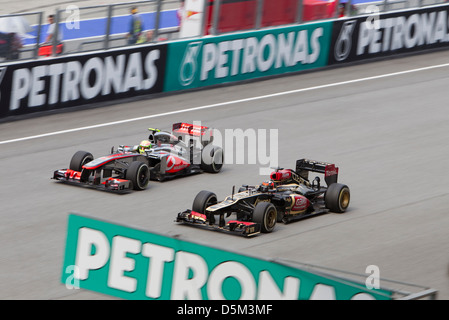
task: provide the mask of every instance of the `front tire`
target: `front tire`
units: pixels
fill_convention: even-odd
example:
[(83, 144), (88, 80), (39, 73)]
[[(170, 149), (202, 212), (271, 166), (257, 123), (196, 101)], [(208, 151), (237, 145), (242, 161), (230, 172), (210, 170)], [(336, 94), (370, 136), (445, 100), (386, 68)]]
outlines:
[(276, 224), (277, 220), (277, 211), (276, 207), (272, 204), (268, 202), (259, 202), (256, 206), (253, 213), (253, 222), (259, 223), (261, 226), (261, 233), (268, 233), (272, 232)]
[(73, 156), (70, 162), (69, 169), (80, 172), (83, 168), (81, 167), (87, 163), (93, 160), (94, 158), (92, 154), (88, 152), (84, 151), (77, 151)]
[(129, 180), (132, 182), (132, 186), (134, 190), (142, 190), (146, 189), (149, 183), (150, 174), (148, 165), (142, 162), (138, 161), (133, 161), (130, 165), (126, 172), (125, 177), (125, 179)]
[(205, 214), (206, 208), (217, 203), (217, 197), (215, 193), (204, 190), (203, 190), (198, 193), (193, 202), (192, 209), (194, 211), (203, 214)]
[(347, 185), (336, 183), (332, 183), (328, 188), (325, 194), (325, 204), (328, 209), (333, 212), (338, 213), (344, 213), (347, 209), (349, 205), (350, 199), (350, 191)]

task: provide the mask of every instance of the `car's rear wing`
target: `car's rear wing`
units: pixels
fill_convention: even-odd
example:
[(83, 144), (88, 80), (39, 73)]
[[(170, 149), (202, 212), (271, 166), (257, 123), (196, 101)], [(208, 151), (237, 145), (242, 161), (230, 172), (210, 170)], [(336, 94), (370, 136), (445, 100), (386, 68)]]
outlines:
[(184, 136), (195, 137), (199, 137), (202, 142), (208, 142), (206, 143), (212, 142), (213, 138), (213, 130), (206, 126), (204, 126), (192, 124), (180, 122), (181, 123), (174, 123), (172, 127), (172, 132), (175, 136), (186, 135)]
[(336, 183), (338, 179), (338, 174), (339, 168), (334, 164), (306, 159), (300, 159), (296, 161), (296, 173), (308, 181), (308, 172), (315, 172), (319, 173), (324, 174), (327, 186), (331, 185), (332, 183)]
[(174, 123), (172, 129), (173, 134), (177, 133), (180, 134), (185, 134), (193, 136), (202, 136), (206, 135), (209, 130), (210, 133), (209, 127), (185, 123)]

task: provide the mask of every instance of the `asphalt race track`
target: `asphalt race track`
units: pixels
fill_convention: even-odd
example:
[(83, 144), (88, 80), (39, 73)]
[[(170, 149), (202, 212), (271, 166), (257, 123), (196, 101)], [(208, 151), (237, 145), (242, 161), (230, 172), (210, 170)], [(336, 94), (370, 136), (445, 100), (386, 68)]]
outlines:
[[(0, 233), (0, 299), (107, 299), (111, 297), (84, 290), (69, 290), (60, 282), (66, 237), (67, 217), (71, 211), (151, 231), (266, 258), (277, 258), (364, 274), (368, 265), (379, 266), (381, 281), (388, 279), (414, 284), (439, 290), (438, 299), (449, 299), (449, 213), (448, 160), (449, 114), (447, 107), (449, 80), (449, 60), (447, 51), (425, 54), (232, 86), (131, 102), (87, 110), (60, 113), (0, 124), (0, 193), (2, 199)], [(293, 169), (296, 160), (302, 157), (335, 163), (340, 169), (339, 180), (351, 188), (350, 209), (344, 214), (329, 214), (285, 225), (279, 223), (273, 233), (260, 235), (250, 239), (178, 225), (173, 221), (178, 212), (191, 207), (194, 196), (202, 189), (215, 191), (220, 199), (229, 194), (233, 185), (258, 184), (268, 177), (259, 175), (259, 168), (266, 164), (227, 164), (220, 174), (202, 174), (166, 182), (152, 182), (147, 190), (120, 195), (62, 184), (50, 179), (54, 170), (68, 167), (71, 156), (78, 150), (90, 151), (96, 156), (108, 154), (112, 146), (137, 143), (148, 135), (147, 127), (170, 129), (171, 124), (179, 121), (198, 121), (222, 131), (226, 129), (277, 129), (279, 166)], [(142, 117), (203, 106), (210, 107), (87, 129), (18, 140), (12, 140), (65, 130)], [(270, 95), (292, 90), (289, 94)]]

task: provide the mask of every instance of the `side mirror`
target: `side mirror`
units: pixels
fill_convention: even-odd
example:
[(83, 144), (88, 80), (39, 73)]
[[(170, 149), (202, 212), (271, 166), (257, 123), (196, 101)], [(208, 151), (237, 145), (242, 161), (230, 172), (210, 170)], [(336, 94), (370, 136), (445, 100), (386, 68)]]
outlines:
[(312, 182), (312, 188), (319, 190), (320, 188), (320, 179), (317, 175), (314, 180)]

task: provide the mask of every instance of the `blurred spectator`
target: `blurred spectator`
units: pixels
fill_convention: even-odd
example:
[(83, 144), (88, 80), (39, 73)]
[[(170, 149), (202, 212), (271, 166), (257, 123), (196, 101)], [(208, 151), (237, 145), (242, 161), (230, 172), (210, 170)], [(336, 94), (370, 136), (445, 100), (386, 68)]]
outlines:
[(0, 18), (0, 56), (5, 58), (8, 60), (14, 60), (19, 58), (20, 50), (23, 46), (22, 39), (27, 33), (32, 31), (31, 26), (25, 18), (21, 16), (6, 16)]
[(158, 37), (156, 40), (154, 37), (154, 31), (152, 30), (148, 30), (144, 32), (143, 31), (141, 36), (137, 42), (139, 44), (149, 43), (154, 42), (162, 41), (166, 41), (169, 39), (166, 37)]
[(339, 18), (347, 16), (353, 16), (357, 15), (358, 9), (357, 11), (357, 7), (353, 4), (352, 3), (349, 7), (349, 3), (346, 1), (344, 1), (339, 3), (338, 12), (338, 16)]
[(142, 18), (141, 17), (138, 13), (137, 7), (133, 6), (131, 9), (131, 20), (129, 32), (127, 36), (129, 45), (139, 43), (144, 29), (143, 26)]
[(345, 3), (339, 3), (338, 12), (338, 17), (344, 17), (345, 15)]
[(7, 60), (15, 60), (19, 58), (20, 49), (23, 46), (21, 37), (16, 33), (0, 33), (0, 57), (2, 57), (6, 59)]
[(179, 8), (178, 9), (176, 15), (177, 13), (178, 23), (179, 27), (181, 27), (182, 20), (185, 12), (185, 1), (183, 0), (181, 0), (181, 3)]
[[(49, 15), (48, 18), (49, 28), (48, 26), (47, 35), (45, 41), (46, 44), (52, 44), (54, 40), (54, 35), (56, 31), (56, 26), (55, 22), (54, 15)], [(60, 27), (58, 30), (58, 31), (56, 43), (58, 44), (62, 43), (62, 31)]]
[(19, 58), (20, 49), (23, 47), (22, 38), (16, 33), (11, 33), (11, 42), (10, 55), (9, 59), (12, 60), (20, 59)]
[[(53, 55), (53, 45), (56, 44), (56, 47), (54, 53), (57, 55), (62, 53), (64, 46), (62, 41), (63, 37), (61, 28), (58, 28), (57, 33), (57, 38), (55, 38), (56, 28), (55, 18), (53, 14), (48, 16), (48, 22), (49, 24), (46, 37), (39, 49), (38, 56), (44, 56), (48, 57)], [(54, 42), (56, 39), (56, 43)]]
[(153, 30), (147, 30), (149, 31), (142, 32), (139, 38), (136, 43), (140, 44), (148, 42), (151, 42), (153, 39)]
[(8, 53), (10, 46), (10, 38), (7, 33), (0, 32), (0, 57), (6, 57), (6, 56)]
[(146, 42), (151, 42), (153, 41), (153, 37), (154, 31), (152, 30), (148, 30), (146, 33)]

